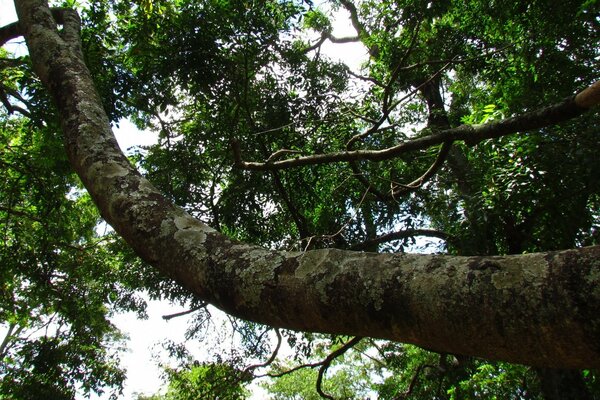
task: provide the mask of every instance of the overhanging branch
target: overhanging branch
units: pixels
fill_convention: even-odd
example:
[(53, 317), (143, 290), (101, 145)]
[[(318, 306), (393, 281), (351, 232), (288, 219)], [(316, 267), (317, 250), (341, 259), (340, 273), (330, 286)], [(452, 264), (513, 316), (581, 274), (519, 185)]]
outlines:
[[(600, 315), (600, 246), (555, 252), (499, 257), (467, 257), (405, 254), (377, 254), (326, 249), (303, 252), (280, 252), (234, 241), (197, 220), (168, 200), (130, 164), (119, 148), (97, 91), (75, 43), (67, 43), (70, 37), (59, 35), (47, 4), (42, 0), (15, 0), (35, 71), (52, 96), (60, 116), (68, 158), (104, 217), (141, 258), (194, 294), (201, 301), (206, 301), (235, 316), (276, 327), (298, 330), (386, 339), (413, 344), (439, 351), (551, 368), (600, 368)], [(402, 144), (395, 152), (462, 139), (470, 144), (489, 138), (559, 122), (579, 114), (597, 101), (596, 88), (549, 109), (482, 127), (463, 127)], [(385, 152), (374, 157), (388, 156)]]
[(447, 142), (463, 141), (470, 147), (486, 139), (491, 139), (550, 126), (575, 118), (600, 103), (600, 82), (597, 82), (575, 96), (566, 99), (559, 103), (520, 115), (499, 121), (481, 125), (464, 125), (401, 143), (395, 146), (380, 150), (355, 150), (313, 155), (270, 162), (251, 162), (242, 160), (240, 146), (234, 147), (235, 165), (242, 169), (259, 171), (283, 169), (302, 166), (366, 160), (371, 161), (382, 161), (392, 159), (408, 152), (424, 149)]

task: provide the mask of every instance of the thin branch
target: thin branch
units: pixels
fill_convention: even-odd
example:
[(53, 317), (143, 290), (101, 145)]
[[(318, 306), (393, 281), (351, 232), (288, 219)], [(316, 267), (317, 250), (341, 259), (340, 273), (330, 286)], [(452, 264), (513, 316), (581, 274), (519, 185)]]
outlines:
[(394, 197), (408, 193), (420, 188), (425, 183), (432, 177), (436, 174), (443, 165), (449, 153), (452, 146), (452, 141), (443, 143), (435, 161), (423, 175), (411, 182), (407, 184), (398, 184), (392, 188), (392, 196)]
[(380, 87), (385, 87), (385, 85), (380, 81), (375, 78), (361, 75), (354, 73), (352, 70), (348, 69), (347, 73), (352, 76), (360, 80), (371, 82)]
[(161, 318), (166, 321), (170, 320), (174, 318), (184, 316), (192, 313), (204, 308), (206, 308), (207, 304), (207, 303), (203, 302), (198, 306), (193, 308), (185, 311), (175, 313), (161, 316), (163, 317)]
[(384, 96), (383, 112), (380, 118), (376, 121), (373, 124), (369, 129), (362, 133), (353, 136), (347, 143), (346, 150), (351, 150), (351, 145), (355, 142), (363, 139), (379, 131), (381, 126), (389, 116), (392, 110), (393, 110), (400, 104), (407, 99), (411, 97), (424, 86), (434, 79), (451, 64), (447, 63), (440, 69), (433, 74), (427, 79), (404, 96), (390, 105), (387, 96), (389, 96), (388, 90), (391, 86), (391, 82), (386, 87), (386, 94)]
[(328, 37), (326, 33), (323, 33), (318, 41), (306, 48), (302, 50), (303, 54), (304, 54), (308, 53), (312, 51), (320, 48), (327, 38)]
[(390, 78), (388, 82), (385, 86), (383, 98), (383, 103), (384, 113), (388, 108), (389, 104), (392, 94), (392, 89), (393, 85), (399, 77), (400, 73), (403, 69), (402, 66), (409, 56), (414, 48), (416, 44), (421, 25), (421, 22), (419, 21), (416, 27), (413, 31), (410, 44), (399, 62), (392, 73)]
[(35, 216), (27, 212), (19, 210), (9, 207), (7, 207), (0, 205), (0, 210), (1, 212), (5, 212), (10, 215), (14, 215), (20, 217), (24, 217), (31, 220), (37, 222), (41, 223), (45, 222), (42, 219)]
[(454, 57), (450, 59), (434, 60), (425, 61), (416, 63), (403, 67), (399, 68), (399, 72), (406, 72), (418, 68), (429, 65), (444, 64), (460, 64), (469, 62), (488, 57), (495, 54), (502, 52), (508, 48), (513, 47), (513, 44), (510, 44), (495, 50), (479, 55), (471, 57), (466, 58), (462, 58)]
[[(383, 101), (383, 112), (381, 117), (376, 121), (371, 119), (372, 125), (366, 132), (353, 136), (348, 142), (346, 150), (350, 150), (350, 144), (366, 137), (378, 131), (381, 126), (395, 108), (404, 101), (410, 98), (422, 88), (436, 78), (451, 65), (460, 63), (464, 63), (488, 56), (504, 50), (510, 46), (506, 46), (491, 53), (464, 59), (458, 59), (457, 57), (447, 60), (435, 60), (418, 63), (405, 67), (400, 67), (404, 62), (406, 57), (410, 54), (411, 48), (409, 48), (398, 65), (394, 70), (387, 84), (382, 86), (384, 88)], [(445, 64), (427, 79), (421, 83), (404, 96), (398, 100), (393, 102), (393, 94), (392, 90), (393, 84), (401, 73), (425, 65), (433, 65), (442, 63)], [(413, 34), (411, 46), (414, 46), (417, 35)]]
[(314, 368), (319, 366), (322, 364), (322, 360), (321, 362), (302, 364), (288, 370), (283, 371), (276, 373), (271, 373), (271, 372), (264, 374), (254, 376), (257, 378), (267, 377), (274, 378), (278, 378), (283, 376), (288, 375), (302, 369), (309, 368)]
[(277, 357), (278, 354), (282, 343), (282, 337), (280, 332), (279, 329), (275, 329), (275, 332), (277, 336), (277, 343), (276, 347), (272, 353), (268, 360), (263, 363), (256, 364), (246, 367), (243, 373), (243, 375), (247, 374), (256, 369), (266, 367), (273, 363)]
[(322, 387), (322, 383), (324, 375), (327, 370), (331, 364), (333, 360), (341, 356), (350, 349), (359, 343), (363, 338), (357, 336), (350, 340), (340, 348), (328, 355), (326, 359), (322, 363), (321, 367), (319, 369), (318, 375), (316, 383), (316, 389), (320, 396), (327, 399), (334, 400), (333, 397), (323, 392)]
[(281, 149), (270, 155), (266, 161), (266, 163), (269, 163), (274, 161), (282, 157), (283, 155), (288, 154), (301, 154), (301, 152), (297, 150), (283, 149)]
[(19, 93), (7, 87), (0, 85), (0, 101), (4, 106), (9, 114), (13, 114), (14, 112), (18, 112), (26, 117), (30, 117), (31, 113), (27, 110), (19, 106), (12, 104), (9, 99), (8, 95), (12, 96), (23, 103), (27, 103), (26, 102)]
[(18, 335), (24, 330), (24, 326), (18, 325), (14, 323), (10, 323), (7, 331), (3, 340), (0, 344), (0, 357), (4, 358), (11, 347), (11, 340), (18, 339)]
[(481, 125), (463, 125), (404, 142), (392, 147), (379, 150), (358, 150), (319, 154), (291, 159), (282, 160), (270, 163), (258, 162), (248, 162), (242, 160), (239, 144), (233, 144), (235, 163), (237, 167), (248, 170), (275, 170), (310, 165), (315, 165), (338, 162), (344, 162), (364, 160), (377, 161), (389, 160), (411, 151), (421, 150), (450, 141), (463, 141), (469, 146), (473, 146), (486, 139), (491, 139), (550, 126), (579, 116), (593, 106), (600, 103), (600, 84), (596, 83), (577, 96), (568, 98), (559, 103), (520, 115), (499, 121)]
[(349, 164), (353, 172), (352, 176), (356, 178), (366, 189), (366, 193), (371, 193), (381, 201), (384, 202), (389, 200), (389, 196), (384, 193), (376, 188), (376, 186), (371, 183), (364, 174), (359, 167), (356, 162), (351, 161)]

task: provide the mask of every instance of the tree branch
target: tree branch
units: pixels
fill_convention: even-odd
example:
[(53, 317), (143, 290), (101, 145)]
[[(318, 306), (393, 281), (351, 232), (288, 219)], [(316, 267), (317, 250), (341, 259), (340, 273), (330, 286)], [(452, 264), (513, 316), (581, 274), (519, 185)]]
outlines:
[(18, 21), (14, 22), (7, 25), (0, 27), (0, 47), (4, 46), (8, 41), (15, 39), (24, 35)]
[(282, 342), (282, 337), (279, 329), (274, 329), (277, 337), (277, 343), (276, 347), (269, 358), (269, 359), (262, 363), (251, 365), (245, 368), (243, 375), (246, 375), (250, 373), (254, 370), (258, 368), (263, 368), (268, 366), (272, 364), (276, 359), (280, 349)]
[(197, 311), (201, 309), (206, 308), (207, 304), (205, 303), (200, 303), (202, 304), (198, 306), (188, 310), (171, 314), (165, 315), (162, 316), (162, 319), (166, 321), (171, 320), (171, 319), (183, 316), (188, 315)]
[(568, 98), (559, 103), (514, 117), (482, 125), (463, 125), (426, 136), (410, 140), (389, 148), (378, 150), (356, 150), (314, 155), (282, 160), (270, 163), (251, 162), (243, 161), (240, 152), (234, 153), (237, 167), (248, 170), (271, 170), (329, 163), (365, 160), (374, 161), (382, 161), (394, 158), (411, 151), (420, 150), (449, 141), (463, 141), (470, 147), (484, 140), (497, 138), (519, 132), (523, 132), (550, 126), (577, 117), (600, 102), (600, 86), (597, 82), (574, 97)]
[(318, 393), (321, 397), (330, 399), (331, 400), (335, 400), (332, 396), (327, 394), (322, 390), (322, 386), (323, 378), (325, 373), (328, 369), (332, 362), (332, 361), (341, 356), (350, 349), (359, 343), (363, 339), (360, 337), (354, 337), (346, 343), (341, 347), (327, 356), (325, 360), (324, 359), (320, 368), (319, 367), (318, 375), (316, 383), (316, 389)]
[(392, 188), (392, 196), (395, 197), (406, 194), (413, 191), (418, 189), (432, 177), (436, 174), (443, 165), (452, 147), (452, 141), (443, 143), (433, 164), (429, 168), (422, 176), (407, 184), (398, 184)]
[[(120, 234), (141, 258), (194, 294), (200, 300), (208, 302), (232, 315), (275, 327), (297, 330), (378, 338), (410, 343), (438, 351), (553, 368), (600, 368), (600, 349), (597, 344), (600, 336), (600, 246), (563, 251), (500, 257), (466, 257), (429, 255), (364, 253), (326, 249), (303, 252), (275, 251), (231, 240), (193, 217), (167, 199), (131, 165), (119, 148), (91, 76), (74, 44), (59, 35), (47, 4), (42, 0), (15, 0), (34, 69), (53, 99), (60, 116), (67, 155), (105, 220)], [(401, 144), (394, 148), (376, 152), (358, 151), (321, 156), (318, 162), (347, 161), (356, 156), (376, 159), (453, 140), (463, 140), (471, 145), (485, 139), (557, 123), (580, 114), (588, 106), (589, 92), (576, 103), (573, 98), (552, 107), (494, 124), (459, 128)], [(271, 164), (281, 169), (281, 160)]]

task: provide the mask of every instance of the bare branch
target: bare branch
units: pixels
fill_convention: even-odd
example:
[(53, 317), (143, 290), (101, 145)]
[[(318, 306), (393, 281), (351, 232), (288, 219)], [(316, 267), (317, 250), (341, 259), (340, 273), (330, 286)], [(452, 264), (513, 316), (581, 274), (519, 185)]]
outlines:
[(358, 79), (365, 81), (371, 82), (380, 87), (385, 87), (385, 85), (383, 83), (376, 79), (372, 77), (365, 76), (354, 73), (352, 70), (347, 70), (348, 74)]
[(272, 154), (266, 161), (266, 163), (269, 163), (274, 161), (282, 157), (283, 155), (288, 154), (301, 154), (301, 152), (296, 150), (285, 149), (281, 149)]
[(305, 54), (318, 49), (322, 46), (327, 39), (333, 43), (340, 44), (356, 42), (360, 41), (360, 37), (356, 36), (343, 37), (339, 38), (334, 36), (329, 32), (326, 31), (321, 33), (321, 36), (318, 41), (303, 50), (302, 53)]
[(338, 38), (330, 34), (326, 37), (333, 43), (340, 44), (356, 42), (360, 41), (360, 38), (357, 36), (351, 36)]
[(575, 102), (578, 107), (585, 109), (589, 109), (596, 106), (600, 105), (600, 81), (597, 81), (579, 93), (575, 97)]
[(325, 33), (323, 34), (322, 34), (319, 40), (312, 45), (311, 45), (303, 50), (303, 54), (308, 53), (314, 50), (319, 49), (328, 37), (329, 36)]
[(340, 0), (340, 2), (345, 9), (349, 12), (352, 24), (358, 35), (361, 36), (364, 32), (364, 27), (360, 22), (358, 18), (358, 12), (355, 5), (351, 1), (347, 0)]

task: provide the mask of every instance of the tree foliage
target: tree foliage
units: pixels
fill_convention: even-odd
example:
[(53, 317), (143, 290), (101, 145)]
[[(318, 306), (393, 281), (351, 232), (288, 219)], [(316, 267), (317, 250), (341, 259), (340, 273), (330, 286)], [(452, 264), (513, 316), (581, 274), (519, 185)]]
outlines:
[(124, 340), (107, 318), (116, 310), (138, 309), (132, 290), (114, 277), (122, 275), (119, 259), (110, 250), (114, 237), (99, 237), (95, 231), (99, 218), (95, 207), (68, 166), (56, 128), (42, 127), (22, 119), (9, 119), (4, 116), (1, 122), (2, 188), (0, 192), (0, 226), (2, 231), (0, 319), (3, 323), (3, 339), (0, 349), (1, 394), (10, 398), (35, 398), (50, 396), (57, 399), (72, 398), (79, 385), (85, 393), (99, 391), (105, 386), (119, 388), (124, 378), (116, 350)]
[[(462, 255), (505, 255), (598, 245), (600, 191), (597, 111), (539, 128), (519, 128), (490, 140), (450, 138), (375, 162), (353, 155), (423, 141), (454, 129), (486, 128), (574, 95), (598, 79), (598, 11), (596, 1), (520, 2), (377, 0), (316, 2), (295, 0), (120, 1), (89, 1), (82, 9), (82, 53), (112, 123), (126, 117), (159, 133), (159, 143), (137, 152), (133, 159), (147, 178), (171, 200), (227, 237), (279, 250), (309, 250), (328, 248), (389, 252), (429, 246), (428, 251)], [(38, 392), (71, 399), (78, 382), (88, 392), (122, 384), (123, 376), (109, 347), (119, 342), (119, 334), (106, 318), (117, 310), (144, 310), (135, 288), (183, 302), (193, 298), (187, 290), (141, 263), (115, 236), (98, 234), (99, 216), (62, 149), (59, 119), (46, 93), (28, 65), (28, 58), (2, 53), (0, 90), (5, 110), (2, 119), (0, 212), (2, 235), (2, 292), (0, 316), (8, 331), (0, 352), (1, 391), (15, 398), (34, 398)], [(547, 383), (554, 373), (458, 356), (430, 353), (414, 347), (370, 341), (357, 351), (377, 351), (373, 361), (351, 362), (351, 355), (323, 388), (341, 399), (364, 395), (360, 388), (344, 392), (343, 380), (353, 379), (362, 367), (378, 372), (382, 380), (370, 387), (382, 398), (527, 398), (552, 397)], [(217, 362), (171, 371), (169, 398), (187, 398), (232, 367)], [(364, 66), (356, 71), (321, 51), (326, 43), (360, 42), (365, 54)], [(305, 389), (312, 370), (286, 376), (268, 386), (277, 398), (292, 398)], [(265, 336), (257, 325), (237, 323), (247, 348), (265, 358), (269, 346), (255, 347)], [(339, 38), (333, 28), (334, 15), (345, 15), (356, 34)], [(307, 334), (302, 341), (287, 333), (292, 348), (310, 352), (322, 342)], [(597, 389), (597, 374), (586, 369), (571, 387)], [(346, 152), (345, 162), (316, 163), (316, 156)], [(204, 303), (197, 297), (191, 307)], [(278, 165), (284, 159), (292, 168)]]

